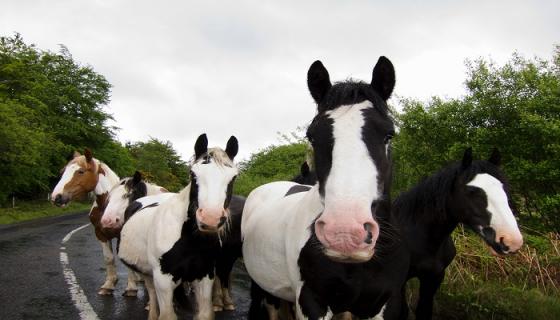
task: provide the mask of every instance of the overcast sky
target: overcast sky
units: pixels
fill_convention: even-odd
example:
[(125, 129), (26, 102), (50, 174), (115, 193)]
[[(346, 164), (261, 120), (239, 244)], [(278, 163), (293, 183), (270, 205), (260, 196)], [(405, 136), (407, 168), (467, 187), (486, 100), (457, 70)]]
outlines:
[(28, 44), (33, 43), (40, 49), (58, 51), (58, 44), (67, 45), (75, 60), (91, 66), (113, 85), (111, 102), (105, 109), (114, 116), (120, 141), (144, 141), (151, 137), (170, 141), (185, 160), (191, 156), (195, 139), (202, 132), (208, 133), (210, 144), (224, 147), (230, 135), (236, 135), (240, 143), (240, 158), (247, 158), (251, 153), (278, 141), (277, 132), (287, 133), (309, 123), (316, 110), (306, 86), (306, 71), (314, 60), (320, 59), (329, 71), (332, 80), (343, 80), (349, 77), (369, 81), (374, 64), (380, 55), (386, 55), (395, 65), (397, 80), (395, 95), (425, 100), (432, 96), (457, 97), (464, 94), (465, 60), (484, 56), (503, 64), (515, 50), (527, 57), (551, 58), (554, 44), (560, 43), (560, 1), (483, 1), (350, 1), (285, 1), (223, 1), (55, 0), (2, 0), (0, 7), (0, 35), (10, 36), (19, 31)]

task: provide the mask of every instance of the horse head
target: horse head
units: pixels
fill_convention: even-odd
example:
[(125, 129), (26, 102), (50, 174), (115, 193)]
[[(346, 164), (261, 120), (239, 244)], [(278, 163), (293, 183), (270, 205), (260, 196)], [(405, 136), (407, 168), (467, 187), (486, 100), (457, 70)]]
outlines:
[(494, 254), (506, 254), (513, 253), (520, 249), (523, 243), (523, 238), (514, 216), (514, 208), (506, 178), (499, 168), (501, 156), (496, 148), (487, 161), (472, 161), (472, 148), (465, 151), (461, 164), (462, 175), (457, 179), (453, 202), (457, 209), (454, 211), (462, 213), (459, 219), (483, 238)]
[(97, 159), (93, 158), (92, 152), (87, 148), (82, 156), (79, 152), (75, 152), (73, 157), (62, 170), (61, 178), (53, 190), (51, 197), (51, 201), (58, 206), (64, 206), (69, 202), (75, 199), (83, 196), (89, 192), (93, 191), (98, 183), (99, 179), (99, 175), (103, 173), (103, 169), (100, 167), (100, 163)]
[[(123, 178), (119, 183), (112, 188), (108, 195), (105, 208), (101, 220), (101, 224), (103, 228), (108, 228), (117, 229), (121, 228), (125, 221), (124, 214), (127, 207), (134, 201), (144, 196), (148, 195), (148, 188), (150, 185), (144, 181), (142, 174), (137, 170), (132, 177)], [(166, 190), (156, 185), (156, 189), (160, 188), (162, 192), (166, 192)]]
[(319, 192), (324, 209), (314, 222), (313, 231), (323, 247), (325, 255), (336, 261), (349, 262), (361, 262), (369, 260), (373, 256), (380, 229), (376, 216), (377, 211), (389, 208), (389, 196), (391, 163), (389, 153), (389, 144), (394, 132), (394, 126), (386, 102), (392, 92), (395, 82), (394, 65), (386, 58), (381, 56), (373, 70), (371, 83), (348, 81), (331, 84), (328, 72), (320, 61), (313, 62), (308, 72), (308, 85), (310, 92), (318, 107), (318, 112), (309, 126), (306, 134), (314, 150), (314, 164), (319, 186)]
[(208, 142), (206, 134), (201, 134), (198, 138), (195, 144), (195, 153), (194, 162), (191, 167), (191, 187), (189, 197), (189, 219), (196, 219), (196, 223), (199, 230), (203, 232), (213, 233), (218, 232), (222, 228), (229, 217), (229, 211), (228, 207), (232, 197), (233, 185), (238, 172), (233, 160), (238, 151), (238, 140), (232, 135), (227, 143), (225, 151), (219, 148), (208, 148)]

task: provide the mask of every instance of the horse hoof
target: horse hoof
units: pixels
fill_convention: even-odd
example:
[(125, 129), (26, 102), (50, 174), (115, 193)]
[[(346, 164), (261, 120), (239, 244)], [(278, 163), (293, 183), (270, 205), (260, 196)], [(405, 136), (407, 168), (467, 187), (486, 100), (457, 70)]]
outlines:
[(98, 295), (103, 295), (107, 296), (108, 295), (112, 295), (113, 293), (113, 289), (110, 289), (102, 288), (98, 291)]
[(223, 311), (223, 307), (221, 306), (213, 306), (214, 313), (215, 312), (219, 312)]
[(127, 290), (125, 290), (124, 294), (123, 292), (123, 296), (128, 297), (136, 297), (137, 295), (137, 290), (129, 289)]
[(230, 311), (234, 311), (235, 309), (235, 308), (234, 304), (225, 304), (224, 306), (224, 310)]

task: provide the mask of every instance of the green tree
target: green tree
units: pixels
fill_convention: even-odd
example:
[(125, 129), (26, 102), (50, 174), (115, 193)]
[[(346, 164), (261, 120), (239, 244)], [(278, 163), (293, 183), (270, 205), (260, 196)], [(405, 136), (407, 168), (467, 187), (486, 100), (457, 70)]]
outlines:
[(306, 143), (299, 142), (285, 145), (274, 146), (270, 146), (261, 151), (251, 155), (250, 159), (240, 164), (240, 174), (234, 186), (234, 193), (242, 195), (247, 195), (255, 188), (268, 182), (290, 180), (299, 173), (301, 165), (306, 159), (308, 151), (308, 147)]
[(164, 142), (154, 138), (150, 138), (148, 142), (137, 142), (132, 144), (128, 144), (127, 147), (132, 157), (135, 168), (143, 173), (148, 180), (164, 187), (171, 191), (178, 191), (188, 184), (189, 176), (187, 164), (179, 156), (169, 141)]
[(560, 181), (560, 89), (560, 47), (556, 47), (552, 62), (536, 58), (529, 61), (515, 53), (509, 62), (502, 66), (496, 66), (493, 62), (480, 59), (467, 62), (466, 96), (459, 99), (443, 100), (435, 97), (426, 104), (411, 100), (402, 100), (403, 112), (397, 116), (400, 131), (393, 144), (395, 163), (395, 192), (408, 188), (422, 177), (430, 174), (449, 162), (459, 160), (465, 147), (472, 146), (478, 157), (486, 157), (493, 147), (498, 147), (502, 154), (504, 170), (510, 180), (518, 206), (526, 214), (541, 217), (543, 223), (553, 228), (560, 228), (560, 197), (558, 181)]
[(56, 181), (61, 166), (65, 164), (66, 156), (74, 150), (82, 150), (87, 147), (93, 150), (96, 157), (102, 160), (116, 159), (114, 170), (121, 174), (129, 170), (126, 163), (126, 150), (114, 138), (115, 129), (106, 123), (112, 117), (103, 109), (109, 101), (110, 87), (108, 81), (89, 66), (83, 66), (75, 61), (67, 48), (62, 46), (58, 53), (39, 50), (33, 45), (27, 45), (18, 33), (11, 37), (0, 37), (0, 107), (2, 111), (3, 138), (0, 142), (2, 154), (1, 172), (7, 172), (11, 175), (2, 175), (0, 183), (0, 203), (4, 201), (7, 195), (31, 196), (49, 190)]

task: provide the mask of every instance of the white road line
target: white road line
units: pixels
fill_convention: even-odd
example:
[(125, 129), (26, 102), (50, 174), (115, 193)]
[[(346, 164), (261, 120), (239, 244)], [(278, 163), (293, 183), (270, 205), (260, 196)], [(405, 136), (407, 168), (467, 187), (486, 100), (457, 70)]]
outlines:
[[(88, 301), (86, 296), (83, 290), (77, 282), (76, 277), (69, 264), (68, 256), (65, 251), (65, 247), (61, 246), (60, 259), (62, 266), (65, 279), (69, 287), (70, 294), (75, 306), (79, 310), (80, 319), (85, 320), (100, 320)], [(69, 241), (73, 234), (81, 230), (90, 225), (89, 223), (73, 230), (66, 235), (63, 239), (61, 243), (64, 244)]]
[(73, 234), (85, 228), (91, 224), (89, 223), (78, 228), (73, 230), (70, 232), (63, 238), (61, 243), (64, 244), (70, 239)]

